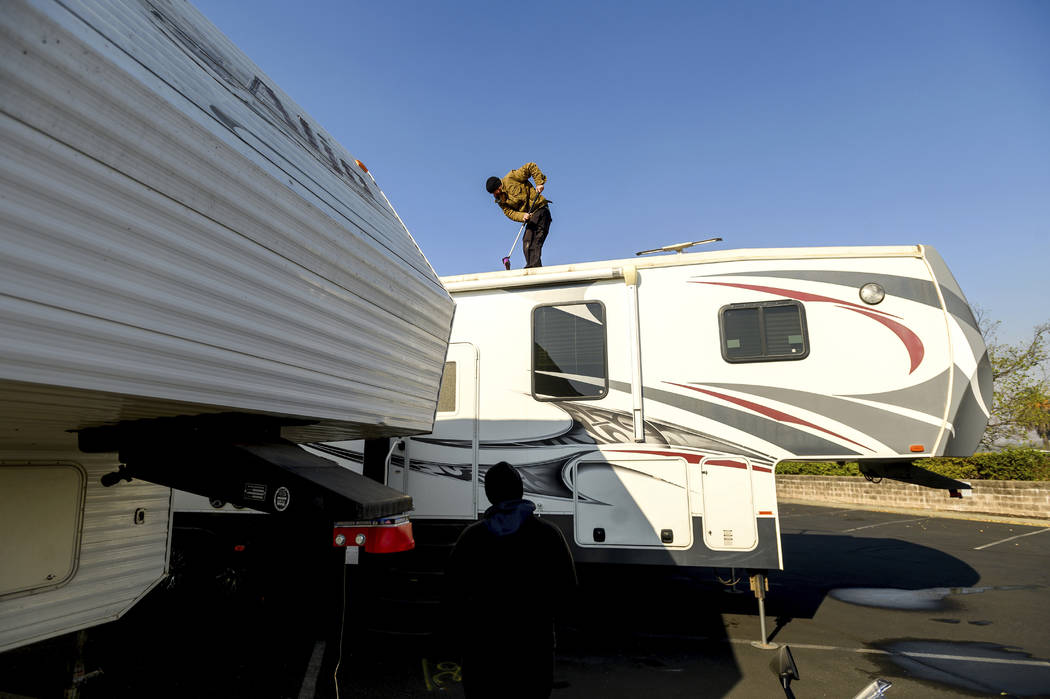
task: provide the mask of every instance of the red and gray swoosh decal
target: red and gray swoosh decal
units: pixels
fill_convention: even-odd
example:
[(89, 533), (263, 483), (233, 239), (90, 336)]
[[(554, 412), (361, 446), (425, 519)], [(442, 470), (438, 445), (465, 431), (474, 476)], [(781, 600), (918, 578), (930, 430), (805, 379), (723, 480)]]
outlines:
[[(934, 444), (938, 436), (946, 400), (949, 375), (947, 371), (922, 384), (883, 394), (855, 397), (882, 404), (882, 406), (856, 402), (850, 398), (809, 392), (790, 388), (765, 385), (730, 383), (704, 382), (703, 387), (719, 391), (726, 389), (737, 395), (745, 395), (754, 400), (769, 399), (783, 406), (804, 410), (811, 415), (832, 416), (836, 423), (850, 426), (893, 451), (903, 454), (908, 453), (912, 444)], [(894, 405), (926, 414), (930, 419), (923, 421), (894, 410)]]
[(904, 345), (909, 355), (910, 361), (909, 374), (913, 373), (921, 363), (924, 356), (924, 346), (918, 335), (897, 320), (898, 316), (847, 301), (817, 294), (763, 285), (708, 281), (693, 281), (689, 283), (723, 286), (750, 290), (807, 302), (831, 303), (842, 309), (859, 313), (882, 324), (894, 333)]
[[(665, 451), (634, 449), (616, 449), (607, 451), (609, 452), (639, 454), (681, 458), (691, 464), (699, 464), (706, 456), (702, 454), (672, 451)], [(730, 457), (722, 459), (708, 459), (707, 464), (739, 469), (746, 469), (747, 465), (738, 459)], [(772, 473), (773, 469), (769, 467), (752, 464), (752, 470), (767, 473)]]
[(875, 450), (837, 433), (810, 422), (771, 407), (762, 405), (753, 401), (695, 386), (670, 382), (664, 382), (678, 387), (699, 392), (739, 406), (774, 420), (778, 422), (803, 426), (829, 435), (839, 440), (844, 441), (871, 452)]
[[(777, 446), (788, 454), (810, 458), (858, 455), (862, 453), (813, 433), (772, 419), (760, 413), (718, 400), (659, 388), (647, 385), (644, 389), (645, 399), (683, 410), (732, 427), (763, 441)], [(736, 445), (730, 448), (722, 447), (716, 451), (745, 456), (751, 459), (753, 463), (757, 460), (772, 463), (777, 459), (769, 454), (760, 454), (752, 448)], [(610, 388), (627, 393), (632, 390), (629, 383), (610, 380)], [(676, 438), (671, 444), (683, 443), (694, 448), (706, 448), (688, 441), (681, 442)]]

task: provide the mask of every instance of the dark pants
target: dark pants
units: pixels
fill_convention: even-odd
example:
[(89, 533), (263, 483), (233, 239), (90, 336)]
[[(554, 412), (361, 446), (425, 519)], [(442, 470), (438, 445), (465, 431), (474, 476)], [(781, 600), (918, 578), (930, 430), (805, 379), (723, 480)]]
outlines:
[(550, 208), (546, 206), (531, 215), (526, 225), (523, 241), (523, 251), (526, 262), (525, 268), (542, 267), (541, 259), (542, 247), (548, 234), (551, 221)]

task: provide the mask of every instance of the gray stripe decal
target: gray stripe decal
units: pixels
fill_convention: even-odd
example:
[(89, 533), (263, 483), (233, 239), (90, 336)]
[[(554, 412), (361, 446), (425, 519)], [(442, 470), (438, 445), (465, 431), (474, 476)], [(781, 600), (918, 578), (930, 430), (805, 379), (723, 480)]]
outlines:
[(977, 382), (977, 387), (980, 392), (980, 397), (985, 407), (990, 410), (994, 402), (993, 373), (988, 353), (986, 350), (982, 355), (978, 362), (976, 374)]
[[(779, 447), (795, 456), (807, 456), (860, 455), (856, 451), (771, 419), (738, 409), (720, 405), (701, 399), (650, 387), (643, 387), (644, 399), (679, 408), (740, 430)], [(610, 381), (610, 388), (630, 393), (630, 383)]]
[(941, 256), (933, 247), (923, 245), (923, 249), (925, 258), (940, 288), (945, 300), (946, 309), (956, 320), (964, 330), (971, 347), (975, 359), (983, 354), (985, 344), (976, 320), (961, 288)]
[(954, 296), (961, 299), (964, 305), (968, 305), (965, 301), (965, 295), (947, 266), (940, 254), (932, 246), (924, 245), (923, 250), (924, 256), (940, 286)]
[(867, 434), (899, 453), (909, 453), (909, 446), (913, 444), (933, 445), (939, 433), (944, 394), (947, 386), (945, 381), (941, 394), (942, 400), (931, 416), (939, 421), (936, 425), (930, 424), (879, 408), (860, 404), (832, 396), (776, 387), (757, 385), (711, 383), (703, 385), (725, 388), (771, 399), (816, 413)]
[(918, 411), (930, 415), (939, 416), (943, 414), (948, 388), (948, 369), (940, 374), (922, 383), (889, 392), (870, 394), (842, 394), (846, 397), (863, 399)]
[[(766, 271), (738, 272), (702, 276), (721, 277), (737, 276), (750, 277), (766, 277), (796, 279), (839, 285), (856, 289), (868, 282), (876, 282), (882, 285), (887, 294), (937, 308), (942, 308), (933, 284), (930, 280), (884, 274), (827, 270), (770, 270)], [(969, 327), (977, 332), (977, 324), (969, 306), (946, 266), (941, 261), (940, 266), (932, 265), (949, 313), (954, 316), (964, 329)]]
[(940, 288), (944, 297), (948, 312), (961, 328), (969, 346), (972, 355), (975, 359), (981, 356), (985, 351), (985, 342), (972, 311), (968, 303), (945, 286), (941, 284)]
[(759, 271), (726, 273), (706, 276), (727, 276), (766, 277), (797, 279), (833, 284), (853, 288), (855, 292), (854, 297), (846, 300), (859, 303), (859, 290), (862, 285), (871, 282), (876, 282), (882, 285), (887, 294), (933, 307), (940, 308), (940, 303), (933, 285), (929, 280), (893, 275), (872, 273), (828, 270), (763, 270)]
[(950, 435), (944, 449), (945, 456), (971, 456), (977, 447), (986, 427), (988, 416), (981, 408), (974, 394), (974, 386), (956, 366), (956, 390), (953, 405), (957, 406), (954, 414), (950, 416), (954, 429), (954, 434)]
[(948, 312), (955, 317), (964, 328), (970, 328), (979, 333), (978, 325), (970, 307), (965, 300), (951, 291), (943, 285), (940, 286), (941, 290), (944, 297)]
[[(986, 347), (984, 339), (981, 333), (974, 325), (970, 325), (957, 315), (953, 314), (953, 318), (957, 321), (967, 341), (972, 356), (976, 361), (986, 354)], [(957, 348), (958, 352), (962, 348)], [(972, 313), (969, 317), (972, 319)]]
[[(769, 466), (776, 462), (775, 457), (732, 441), (688, 428), (647, 418), (644, 422), (646, 443), (662, 443), (668, 446), (688, 447), (699, 450), (722, 454), (731, 454), (745, 456), (755, 464)], [(611, 390), (627, 393), (631, 393), (631, 385), (626, 382), (610, 380), (609, 385)], [(584, 409), (584, 404), (574, 404), (573, 408)], [(628, 420), (632, 417), (627, 413), (623, 413), (624, 418)], [(647, 394), (658, 389), (644, 389)], [(571, 404), (567, 404), (560, 407), (567, 410)], [(585, 411), (590, 412), (589, 406)]]

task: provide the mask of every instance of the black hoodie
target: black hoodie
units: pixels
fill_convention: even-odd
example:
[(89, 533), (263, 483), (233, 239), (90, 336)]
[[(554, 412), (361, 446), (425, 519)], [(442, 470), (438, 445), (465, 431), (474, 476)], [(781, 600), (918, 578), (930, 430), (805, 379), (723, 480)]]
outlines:
[(570, 607), (576, 584), (574, 563), (564, 537), (558, 528), (534, 515), (535, 504), (527, 500), (513, 500), (498, 503), (487, 510), (482, 520), (469, 526), (461, 535), (450, 557), (446, 572), (446, 600), (463, 659), (463, 680), (468, 696), (549, 696), (553, 676), (554, 618)]

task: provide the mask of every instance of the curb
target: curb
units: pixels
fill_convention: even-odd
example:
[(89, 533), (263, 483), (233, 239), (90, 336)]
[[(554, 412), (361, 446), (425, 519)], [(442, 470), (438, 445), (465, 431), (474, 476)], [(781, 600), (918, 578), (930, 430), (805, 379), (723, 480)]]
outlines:
[(778, 504), (794, 504), (827, 507), (833, 507), (868, 511), (907, 514), (918, 516), (927, 516), (931, 518), (947, 518), (974, 521), (1050, 528), (1050, 519), (1028, 518), (991, 513), (971, 512), (948, 510), (936, 510), (883, 506), (875, 506), (868, 504), (860, 505), (855, 503), (820, 500), (808, 500), (793, 498), (777, 498)]

